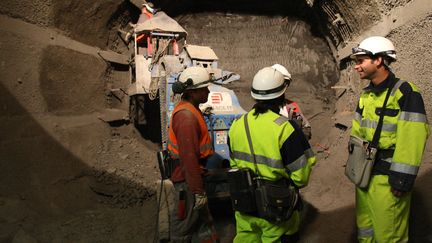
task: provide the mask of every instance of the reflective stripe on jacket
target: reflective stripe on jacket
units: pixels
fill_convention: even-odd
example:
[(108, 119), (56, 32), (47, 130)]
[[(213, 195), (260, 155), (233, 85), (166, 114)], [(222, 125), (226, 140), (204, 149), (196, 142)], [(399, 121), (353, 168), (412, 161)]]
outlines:
[(366, 87), (360, 97), (353, 122), (351, 134), (363, 138), (371, 143), (378, 124), (379, 115), (382, 111), (383, 103), (390, 84), (395, 83), (391, 91), (385, 110), (383, 125), (378, 145), (378, 149), (394, 149), (393, 157), (384, 160), (391, 163), (389, 174), (390, 178), (390, 182), (395, 189), (406, 191), (410, 191), (415, 178), (418, 172), (429, 131), (428, 123), (422, 97), (417, 87), (412, 83), (396, 79), (393, 73), (390, 73), (386, 80), (377, 86), (370, 85)]
[[(191, 112), (197, 119), (200, 126), (200, 159), (206, 158), (214, 153), (211, 143), (211, 139), (209, 134), (207, 125), (203, 117), (202, 113), (191, 104), (190, 102), (180, 101), (173, 111), (172, 116), (179, 111), (185, 109)], [(169, 132), (168, 145), (168, 149), (171, 155), (174, 159), (179, 159), (179, 155), (177, 139), (174, 133), (172, 124), (170, 123)], [(170, 122), (172, 123), (172, 118)]]
[(315, 164), (316, 159), (308, 143), (301, 130), (295, 128), (287, 118), (270, 111), (254, 116), (254, 109), (233, 123), (229, 132), (230, 152), (230, 163), (232, 168), (250, 168), (257, 175), (252, 154), (251, 154), (244, 124), (244, 116), (248, 115), (248, 122), (252, 144), (255, 153), (255, 157), (260, 176), (264, 179), (274, 181), (284, 178), (291, 178), (296, 185), (300, 187), (307, 185), (312, 166)]

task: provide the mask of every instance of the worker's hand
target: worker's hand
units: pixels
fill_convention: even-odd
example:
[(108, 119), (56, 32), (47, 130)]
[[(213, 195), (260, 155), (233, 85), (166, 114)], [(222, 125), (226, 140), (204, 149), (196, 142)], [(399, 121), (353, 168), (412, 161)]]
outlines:
[(196, 210), (198, 210), (202, 208), (207, 204), (208, 200), (206, 195), (204, 194), (194, 194), (195, 200), (193, 209)]
[(391, 190), (392, 194), (396, 197), (401, 197), (405, 195), (405, 192), (397, 190), (393, 188), (391, 188)]
[(303, 127), (302, 130), (305, 136), (308, 140), (310, 140), (312, 135), (311, 131), (311, 127), (310, 126), (308, 127)]

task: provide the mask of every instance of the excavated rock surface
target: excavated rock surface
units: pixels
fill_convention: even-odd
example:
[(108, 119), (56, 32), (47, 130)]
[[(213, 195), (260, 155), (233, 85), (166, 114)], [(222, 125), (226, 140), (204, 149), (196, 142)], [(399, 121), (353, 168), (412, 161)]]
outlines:
[[(115, 112), (123, 112), (127, 116), (127, 96), (120, 90), (127, 90), (128, 69), (107, 65), (96, 53), (101, 49), (123, 52), (128, 48), (119, 40), (116, 30), (136, 20), (140, 11), (132, 3), (112, 0), (82, 1), (0, 1), (0, 226), (0, 242), (152, 242), (155, 230), (156, 214), (156, 181), (159, 177), (155, 153), (160, 145), (149, 140), (125, 120), (110, 124), (105, 119)], [(171, 13), (189, 32), (188, 43), (212, 46), (219, 58), (221, 68), (239, 73), (243, 79), (228, 86), (238, 93), (243, 108), (248, 109), (254, 104), (248, 94), (252, 78), (258, 69), (277, 62), (286, 65), (292, 74), (294, 80), (286, 95), (297, 101), (313, 125), (311, 144), (319, 159), (312, 175), (310, 186), (302, 190), (306, 202), (302, 233), (303, 242), (355, 242), (354, 188), (343, 175), (343, 166), (347, 156), (345, 151), (352, 114), (358, 94), (363, 84), (348, 63), (338, 66), (325, 39), (317, 32), (318, 24), (310, 20), (311, 14), (305, 4), (275, 1), (262, 7), (262, 3), (253, 1), (248, 5), (241, 2), (231, 5), (202, 1), (199, 5), (188, 2), (159, 1), (161, 8)], [(428, 15), (392, 31), (389, 36), (398, 49), (399, 61), (392, 67), (399, 76), (413, 81), (423, 92), (429, 119), (432, 120), (430, 80), (432, 17)], [(431, 230), (432, 194), (431, 172), (432, 150), (429, 142), (413, 196), (412, 236), (413, 242), (432, 242)], [(333, 7), (342, 12), (355, 37), (381, 19), (380, 12), (407, 5), (414, 1), (368, 1), (360, 3), (356, 1), (334, 1)], [(234, 233), (232, 218), (223, 217), (227, 207), (221, 207), (215, 216), (223, 242), (230, 242)], [(348, 130), (335, 128), (336, 123), (346, 125)], [(321, 23), (326, 27), (332, 23)]]

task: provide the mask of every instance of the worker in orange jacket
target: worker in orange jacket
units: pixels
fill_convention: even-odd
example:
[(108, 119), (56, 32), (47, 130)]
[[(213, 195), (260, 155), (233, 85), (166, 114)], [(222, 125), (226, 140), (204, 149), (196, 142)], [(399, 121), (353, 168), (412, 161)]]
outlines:
[(216, 233), (208, 206), (208, 200), (204, 188), (204, 172), (203, 168), (208, 157), (214, 154), (208, 129), (202, 113), (199, 108), (199, 104), (207, 102), (209, 91), (208, 86), (211, 81), (211, 77), (205, 68), (201, 67), (189, 67), (182, 72), (179, 77), (177, 82), (173, 84), (173, 92), (182, 94), (181, 100), (176, 106), (172, 113), (171, 121), (169, 131), (168, 149), (172, 158), (178, 162), (174, 168), (170, 179), (173, 183), (175, 191), (175, 200), (170, 213), (170, 242), (218, 242), (218, 237)]

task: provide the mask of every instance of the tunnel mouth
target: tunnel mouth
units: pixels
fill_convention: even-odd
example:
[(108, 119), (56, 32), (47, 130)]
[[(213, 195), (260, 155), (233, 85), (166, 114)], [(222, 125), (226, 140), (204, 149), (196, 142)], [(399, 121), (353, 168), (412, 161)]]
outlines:
[[(255, 103), (250, 94), (251, 84), (254, 76), (260, 69), (277, 63), (287, 67), (292, 77), (293, 81), (285, 94), (286, 98), (298, 102), (304, 111), (312, 118), (318, 112), (316, 106), (320, 110), (333, 110), (335, 99), (334, 92), (331, 88), (339, 79), (339, 69), (332, 50), (319, 22), (319, 17), (314, 13), (314, 9), (304, 1), (287, 2), (283, 1), (272, 1), (264, 3), (260, 1), (224, 3), (209, 1), (196, 2), (190, 1), (174, 2), (154, 1), (157, 11), (162, 11), (175, 20), (188, 32), (186, 42), (193, 45), (208, 46), (213, 49), (218, 58), (218, 68), (240, 74), (241, 79), (225, 86), (233, 90), (236, 94), (243, 109), (250, 110)], [(111, 17), (107, 27), (110, 33), (107, 42), (107, 49), (123, 54), (130, 55), (133, 50), (130, 44), (124, 43), (117, 32), (120, 28), (126, 32), (131, 30), (131, 25), (137, 22), (141, 12), (138, 6), (130, 3), (122, 3)], [(160, 112), (159, 101), (155, 100), (149, 103), (144, 112), (147, 122), (136, 126), (142, 137), (154, 142), (160, 141)], [(123, 78), (115, 80), (108, 78), (112, 82), (108, 85), (128, 87), (129, 83), (127, 76), (131, 74), (125, 70), (111, 67), (112, 73), (123, 73)], [(125, 97), (123, 102), (110, 102), (109, 106), (129, 110), (125, 105), (134, 98)]]
[[(285, 65), (293, 77), (293, 83), (287, 92), (302, 95), (311, 94), (319, 97), (331, 95), (330, 87), (339, 81), (339, 68), (334, 57), (334, 51), (329, 44), (321, 17), (315, 14), (314, 8), (308, 5), (307, 1), (233, 1), (216, 2), (212, 1), (181, 1), (177, 2), (167, 1), (153, 1), (156, 8), (166, 13), (175, 20), (188, 31), (187, 44), (209, 46), (214, 50), (219, 59), (219, 66), (223, 69), (240, 74), (242, 83), (232, 84), (233, 90), (248, 89), (255, 73), (262, 68), (277, 63)], [(113, 30), (120, 28), (127, 28), (124, 19), (129, 19), (130, 22), (135, 23), (139, 16), (139, 9), (136, 5), (130, 4), (122, 6), (111, 19), (109, 28)], [(117, 40), (108, 40), (108, 49), (112, 42), (118, 42), (113, 50), (119, 52), (127, 51), (126, 47)]]

